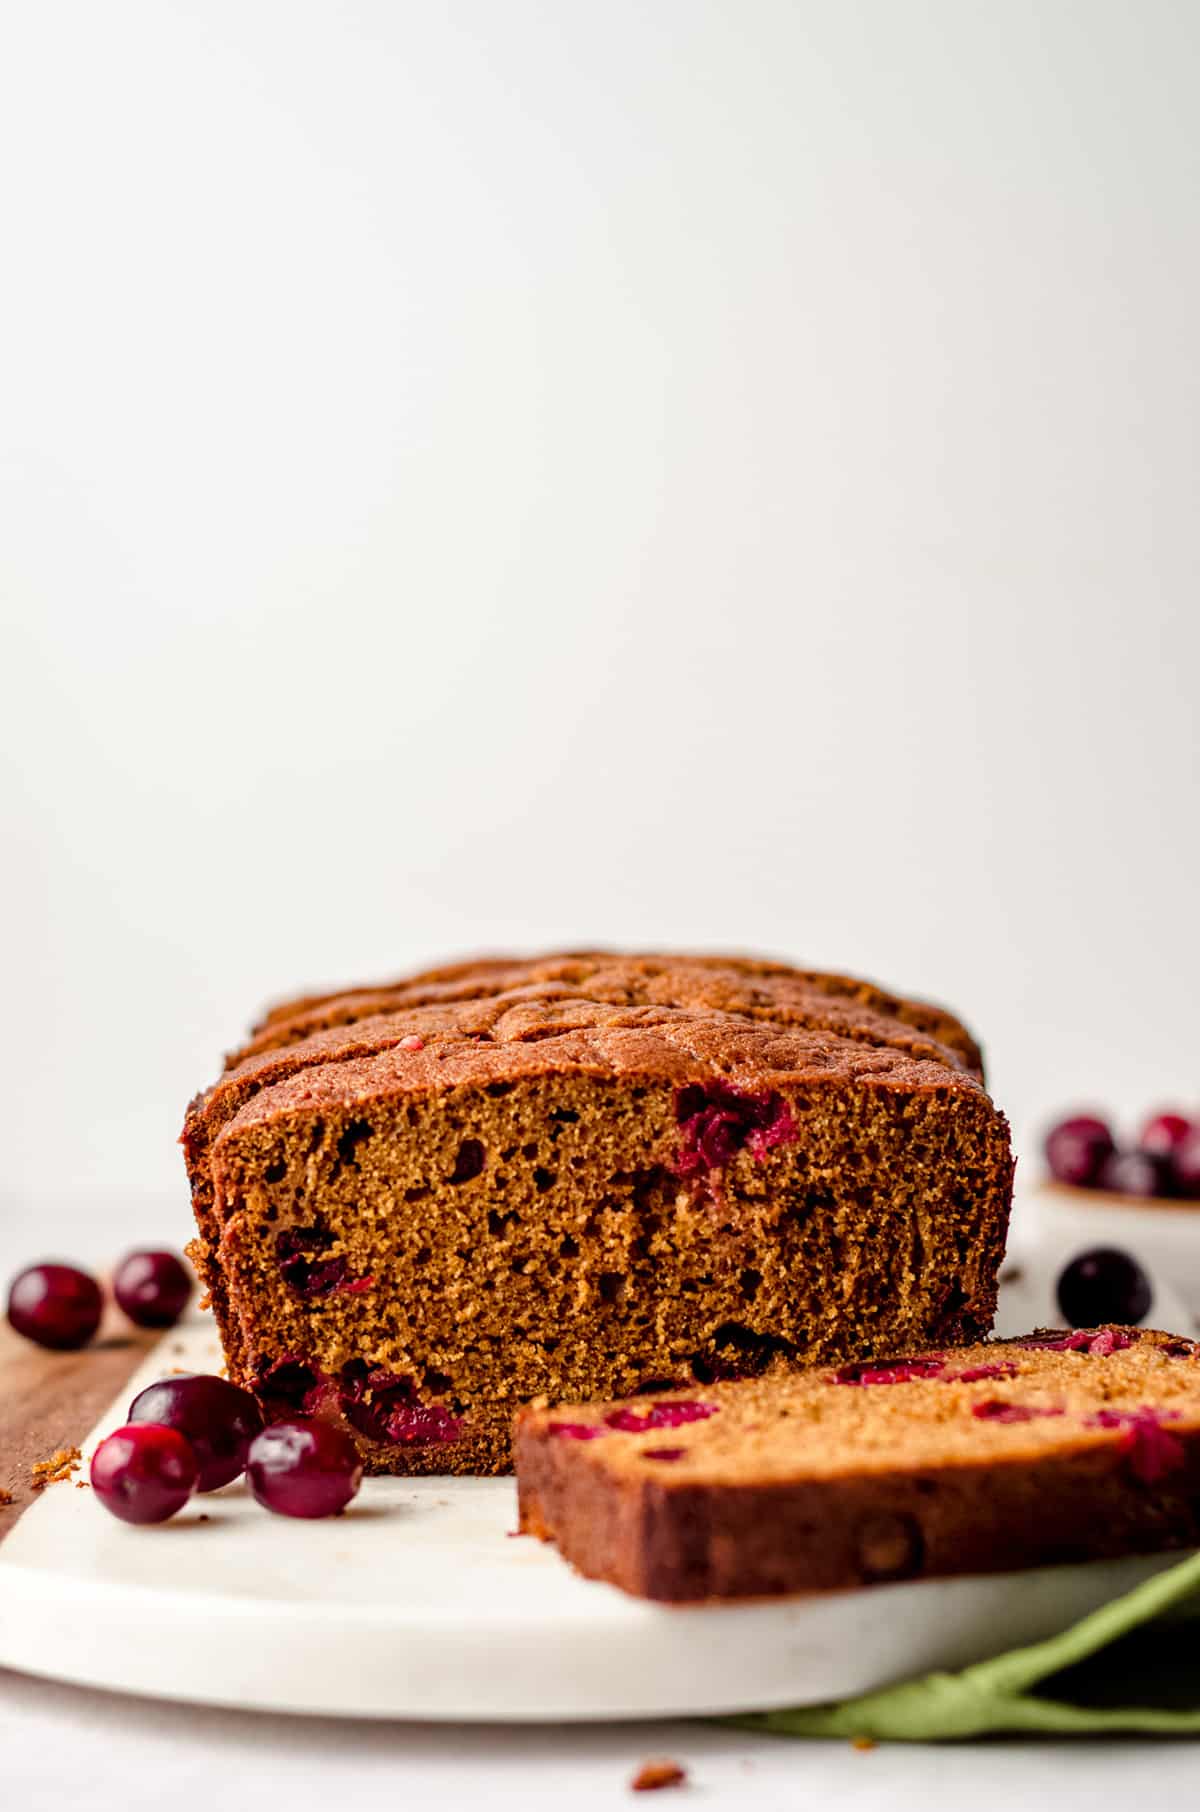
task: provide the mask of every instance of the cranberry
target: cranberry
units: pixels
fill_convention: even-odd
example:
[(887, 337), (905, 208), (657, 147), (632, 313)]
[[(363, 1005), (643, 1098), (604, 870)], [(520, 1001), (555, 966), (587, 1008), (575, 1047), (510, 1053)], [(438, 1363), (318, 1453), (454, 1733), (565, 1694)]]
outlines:
[(798, 1131), (790, 1109), (781, 1096), (770, 1092), (752, 1093), (722, 1080), (704, 1084), (688, 1084), (677, 1093), (676, 1111), (681, 1140), (676, 1169), (681, 1178), (724, 1167), (736, 1152), (747, 1146), (756, 1162), (763, 1161), (772, 1147), (795, 1140)]
[(1096, 1183), (1101, 1166), (1114, 1149), (1112, 1134), (1107, 1124), (1096, 1116), (1077, 1115), (1057, 1123), (1046, 1136), (1044, 1150), (1049, 1169), (1056, 1180), (1073, 1186), (1088, 1187)]
[(141, 1391), (129, 1408), (130, 1423), (163, 1425), (176, 1429), (190, 1441), (199, 1467), (198, 1491), (213, 1491), (235, 1479), (245, 1468), (249, 1446), (263, 1426), (260, 1408), (250, 1393), (219, 1377), (201, 1374), (180, 1374), (163, 1379)]
[(172, 1427), (141, 1423), (125, 1426), (103, 1440), (95, 1450), (90, 1469), (91, 1484), (102, 1505), (119, 1519), (136, 1524), (152, 1524), (166, 1521), (187, 1503), (197, 1483), (198, 1469), (196, 1457), (185, 1436)]
[(19, 1274), (11, 1284), (7, 1306), (8, 1320), (18, 1333), (44, 1347), (55, 1350), (73, 1350), (88, 1344), (99, 1326), (104, 1306), (101, 1288), (89, 1274), (60, 1263), (42, 1263), (29, 1268)]
[(599, 1425), (564, 1422), (552, 1422), (548, 1424), (548, 1434), (557, 1438), (588, 1441), (604, 1435), (605, 1429)]
[(1149, 1311), (1153, 1298), (1151, 1284), (1145, 1272), (1135, 1259), (1115, 1248), (1096, 1248), (1077, 1255), (1061, 1272), (1057, 1285), (1058, 1306), (1071, 1327), (1093, 1329), (1106, 1322), (1139, 1323)]
[(1010, 1400), (986, 1399), (972, 1403), (972, 1415), (978, 1419), (1006, 1424), (1022, 1424), (1036, 1419), (1062, 1416), (1064, 1412), (1061, 1408), (1024, 1405)]
[(1200, 1124), (1192, 1128), (1187, 1137), (1175, 1149), (1171, 1158), (1171, 1176), (1174, 1192), (1185, 1198), (1200, 1199)]
[(1086, 1419), (1088, 1426), (1124, 1430), (1120, 1444), (1122, 1450), (1128, 1457), (1131, 1472), (1144, 1483), (1154, 1484), (1186, 1464), (1187, 1452), (1182, 1443), (1163, 1426), (1166, 1421), (1178, 1419), (1179, 1412), (1171, 1411), (1161, 1412), (1147, 1405), (1130, 1412), (1102, 1409)]
[(872, 1360), (853, 1362), (842, 1367), (829, 1377), (829, 1382), (840, 1385), (869, 1386), (897, 1384), (923, 1378), (936, 1378), (942, 1374), (946, 1358), (940, 1352), (916, 1358), (878, 1361)]
[(256, 1500), (276, 1513), (299, 1518), (320, 1518), (340, 1513), (358, 1493), (363, 1470), (351, 1439), (335, 1425), (315, 1418), (274, 1423), (257, 1436), (250, 1449), (246, 1475)]
[(165, 1328), (174, 1325), (187, 1305), (192, 1292), (192, 1279), (180, 1259), (171, 1251), (139, 1251), (128, 1254), (113, 1274), (113, 1292), (120, 1307), (132, 1322), (143, 1328)]
[(1142, 1197), (1164, 1196), (1170, 1188), (1171, 1176), (1168, 1162), (1143, 1151), (1130, 1151), (1110, 1154), (1101, 1165), (1097, 1180), (1099, 1188), (1118, 1193)]
[(1165, 1110), (1156, 1114), (1146, 1121), (1140, 1132), (1138, 1143), (1142, 1151), (1161, 1159), (1170, 1159), (1179, 1146), (1185, 1142), (1193, 1130), (1191, 1121), (1185, 1116), (1175, 1111)]
[(718, 1406), (695, 1400), (677, 1400), (654, 1404), (643, 1414), (627, 1406), (610, 1412), (605, 1418), (606, 1426), (621, 1432), (639, 1433), (643, 1431), (677, 1427), (708, 1418), (718, 1413)]

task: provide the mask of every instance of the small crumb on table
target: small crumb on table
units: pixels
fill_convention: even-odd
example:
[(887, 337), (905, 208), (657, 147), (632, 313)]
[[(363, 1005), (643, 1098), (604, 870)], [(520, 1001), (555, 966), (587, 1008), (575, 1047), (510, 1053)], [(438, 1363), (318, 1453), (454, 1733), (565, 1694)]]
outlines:
[(651, 1759), (642, 1764), (630, 1783), (631, 1791), (648, 1791), (684, 1785), (687, 1779), (686, 1769), (671, 1759)]
[(0, 1507), (6, 1507), (12, 1505), (15, 1501), (14, 1495), (4, 1487), (0, 1487)]
[(31, 1470), (33, 1488), (39, 1490), (49, 1484), (69, 1479), (82, 1463), (81, 1450), (76, 1446), (57, 1450), (49, 1459), (33, 1463)]
[(857, 1736), (851, 1739), (851, 1747), (857, 1751), (864, 1752), (873, 1750), (878, 1746), (875, 1739), (865, 1736)]

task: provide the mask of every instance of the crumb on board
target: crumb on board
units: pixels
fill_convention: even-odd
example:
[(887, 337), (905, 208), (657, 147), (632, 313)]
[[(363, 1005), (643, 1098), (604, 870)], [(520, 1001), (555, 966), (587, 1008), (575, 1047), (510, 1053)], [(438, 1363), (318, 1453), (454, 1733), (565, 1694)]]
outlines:
[(648, 1760), (641, 1765), (630, 1784), (632, 1791), (649, 1791), (684, 1785), (687, 1779), (686, 1769), (671, 1759), (662, 1758)]
[(15, 1501), (14, 1495), (4, 1487), (0, 1487), (0, 1507), (6, 1507), (12, 1505)]
[(69, 1479), (82, 1462), (81, 1450), (76, 1446), (58, 1449), (49, 1459), (33, 1463), (31, 1470), (33, 1488), (39, 1490), (49, 1484)]
[(851, 1748), (861, 1752), (867, 1752), (875, 1749), (878, 1745), (875, 1739), (860, 1735), (851, 1739)]

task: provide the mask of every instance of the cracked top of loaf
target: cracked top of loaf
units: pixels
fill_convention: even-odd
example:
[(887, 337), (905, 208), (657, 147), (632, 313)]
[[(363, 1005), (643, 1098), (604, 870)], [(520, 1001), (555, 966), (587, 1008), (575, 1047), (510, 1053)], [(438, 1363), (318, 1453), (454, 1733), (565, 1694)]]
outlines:
[(381, 1088), (417, 1091), (494, 1082), (567, 1068), (619, 1075), (648, 1074), (683, 1082), (700, 1072), (724, 1075), (736, 1084), (845, 1078), (909, 1089), (982, 1089), (983, 1075), (979, 1046), (957, 1018), (939, 1007), (902, 998), (863, 980), (738, 956), (581, 952), (533, 958), (482, 958), (382, 984), (292, 999), (275, 1006), (260, 1020), (246, 1043), (229, 1055), (224, 1076), (192, 1105), (191, 1121), (240, 1113), (241, 1124), (297, 1106), (359, 1098)]

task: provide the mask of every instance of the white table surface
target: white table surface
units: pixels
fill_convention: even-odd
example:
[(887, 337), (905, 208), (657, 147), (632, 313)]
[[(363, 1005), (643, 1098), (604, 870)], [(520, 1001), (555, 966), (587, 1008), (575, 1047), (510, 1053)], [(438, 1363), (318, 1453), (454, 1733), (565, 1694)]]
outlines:
[[(997, 1742), (939, 1747), (890, 1745), (863, 1752), (841, 1742), (814, 1743), (753, 1736), (696, 1723), (535, 1728), (357, 1723), (202, 1710), (68, 1687), (0, 1671), (0, 1804), (29, 1811), (210, 1812), (215, 1801), (233, 1812), (268, 1803), (290, 1812), (326, 1812), (329, 1805), (393, 1806), (406, 1812), (433, 1806), (572, 1807), (572, 1811), (627, 1805), (818, 1809), (948, 1812), (1054, 1808), (1054, 1812), (1091, 1812), (1152, 1792), (1157, 1812), (1192, 1811), (1200, 1778), (1200, 1755), (1194, 1742)], [(59, 1256), (100, 1267), (127, 1245), (183, 1241), (188, 1215), (182, 1196), (174, 1204), (0, 1204), (0, 1280), (36, 1258)], [(688, 1791), (631, 1801), (627, 1783), (640, 1762), (653, 1754), (673, 1757), (689, 1769)]]

